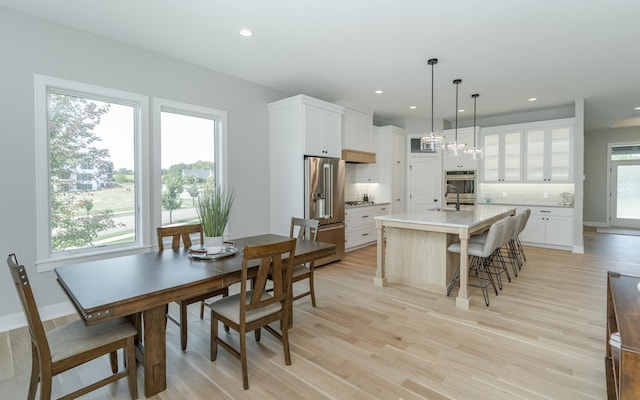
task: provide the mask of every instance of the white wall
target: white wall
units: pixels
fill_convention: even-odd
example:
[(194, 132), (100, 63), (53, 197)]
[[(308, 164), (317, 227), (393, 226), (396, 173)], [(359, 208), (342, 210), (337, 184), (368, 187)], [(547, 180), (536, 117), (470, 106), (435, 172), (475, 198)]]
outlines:
[[(1, 224), (0, 237), (0, 258), (16, 251), (20, 261), (27, 267), (39, 307), (51, 307), (68, 300), (57, 284), (54, 272), (37, 273), (33, 267), (35, 260), (35, 192), (34, 73), (193, 104), (227, 111), (228, 121), (229, 182), (238, 191), (229, 226), (230, 236), (235, 237), (269, 232), (268, 207), (269, 176), (268, 165), (268, 120), (267, 103), (288, 96), (277, 91), (140, 49), (54, 24), (0, 7), (0, 47), (2, 51), (0, 85), (0, 149), (4, 150), (0, 162), (2, 195), (0, 199)], [(6, 267), (0, 267), (0, 328), (22, 311)]]

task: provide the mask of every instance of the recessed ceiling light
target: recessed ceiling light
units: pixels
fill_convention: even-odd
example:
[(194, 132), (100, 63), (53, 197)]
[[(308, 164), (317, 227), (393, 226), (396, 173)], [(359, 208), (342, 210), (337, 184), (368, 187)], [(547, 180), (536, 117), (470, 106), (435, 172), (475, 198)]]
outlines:
[(533, 97), (531, 98), (529, 98), (528, 101), (531, 102), (537, 101), (537, 98)]
[(413, 110), (417, 108), (416, 106), (410, 106), (409, 108)]
[(463, 112), (466, 110), (463, 109), (459, 109), (458, 112)]
[(244, 28), (239, 31), (240, 35), (241, 35), (245, 37), (249, 37), (253, 36), (253, 32), (251, 30)]
[(640, 110), (640, 107), (635, 107), (634, 110)]
[(383, 92), (383, 90), (375, 90), (375, 93), (378, 94), (382, 94)]

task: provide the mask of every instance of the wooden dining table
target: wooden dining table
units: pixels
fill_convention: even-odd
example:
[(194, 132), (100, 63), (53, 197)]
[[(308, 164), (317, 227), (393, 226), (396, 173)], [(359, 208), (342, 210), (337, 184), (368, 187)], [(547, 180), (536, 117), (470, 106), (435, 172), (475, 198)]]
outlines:
[[(199, 260), (189, 257), (188, 250), (154, 252), (81, 263), (55, 268), (58, 281), (87, 325), (97, 324), (117, 317), (127, 317), (133, 320), (133, 316), (141, 315), (144, 328), (139, 338), (136, 357), (144, 365), (144, 384), (145, 396), (149, 397), (166, 390), (166, 358), (165, 319), (166, 305), (174, 301), (193, 297), (240, 281), (244, 247), (274, 243), (290, 239), (285, 236), (267, 234), (235, 239), (235, 245), (239, 250), (236, 254), (213, 260)], [(294, 264), (306, 263), (332, 255), (336, 250), (336, 244), (298, 239), (296, 247)], [(257, 270), (257, 264), (250, 269)]]

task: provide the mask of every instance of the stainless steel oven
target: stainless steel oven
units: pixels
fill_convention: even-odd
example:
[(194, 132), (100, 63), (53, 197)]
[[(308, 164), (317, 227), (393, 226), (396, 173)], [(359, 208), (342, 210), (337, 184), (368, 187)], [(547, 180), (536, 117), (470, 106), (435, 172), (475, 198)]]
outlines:
[(466, 206), (474, 206), (476, 202), (476, 170), (453, 170), (451, 171), (445, 171), (444, 182), (444, 207), (448, 206), (455, 205), (458, 197), (461, 207)]

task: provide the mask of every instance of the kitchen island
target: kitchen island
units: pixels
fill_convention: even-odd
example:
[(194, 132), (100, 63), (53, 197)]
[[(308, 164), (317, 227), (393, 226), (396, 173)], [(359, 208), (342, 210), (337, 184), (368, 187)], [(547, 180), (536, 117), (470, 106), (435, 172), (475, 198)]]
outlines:
[[(515, 214), (515, 208), (509, 206), (480, 204), (471, 209), (458, 211), (453, 210), (437, 209), (427, 212), (395, 214), (375, 217), (377, 233), (377, 269), (373, 284), (384, 287), (388, 283), (398, 283), (446, 295), (447, 286), (460, 261), (460, 288), (456, 301), (457, 307), (469, 308), (471, 300), (468, 294), (468, 240), (471, 235), (482, 232), (496, 221)], [(446, 248), (458, 239), (461, 244), (461, 254), (449, 253)]]

